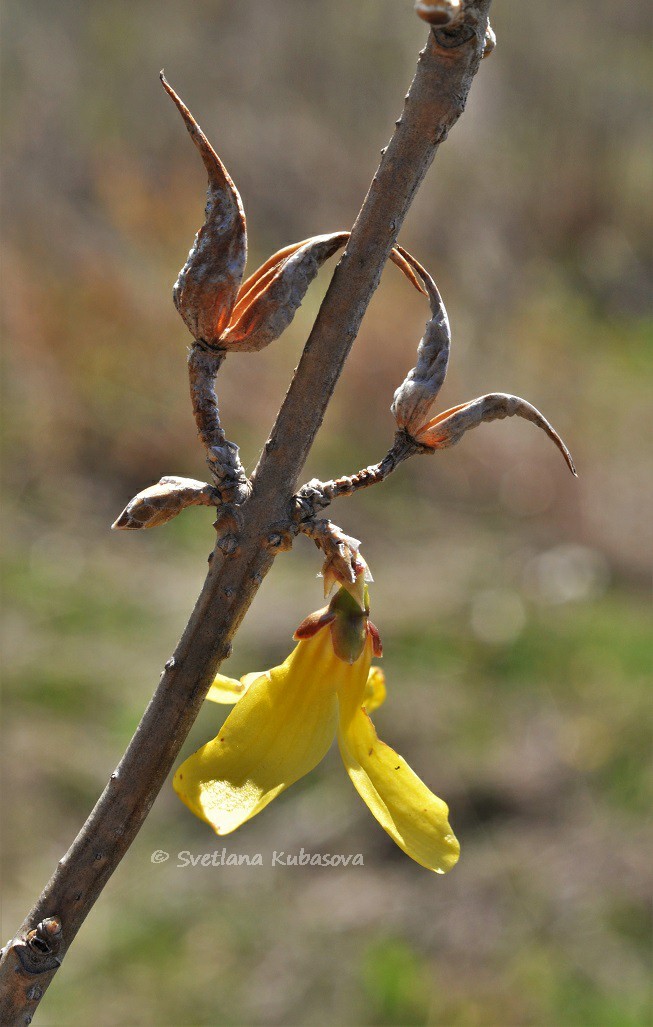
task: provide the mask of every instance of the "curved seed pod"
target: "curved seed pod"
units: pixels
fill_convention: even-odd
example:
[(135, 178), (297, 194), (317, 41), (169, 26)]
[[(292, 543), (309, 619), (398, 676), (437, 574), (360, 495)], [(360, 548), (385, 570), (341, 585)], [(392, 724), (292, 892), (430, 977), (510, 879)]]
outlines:
[(297, 246), (289, 255), (267, 269), (251, 287), (239, 317), (234, 319), (222, 337), (221, 345), (230, 351), (250, 352), (259, 351), (278, 338), (291, 322), (309, 287), (323, 263), (337, 251), (346, 241), (349, 233), (341, 232), (312, 238)]
[[(301, 248), (314, 240), (307, 239), (285, 247), (274, 254), (251, 275), (243, 283), (239, 290), (236, 304), (232, 313), (231, 321), (235, 322), (255, 297), (267, 286), (286, 259), (295, 253)], [(426, 292), (406, 258), (411, 256), (401, 247), (394, 247), (390, 254), (390, 259), (399, 268), (418, 291), (426, 296)], [(350, 232), (332, 233), (343, 236), (343, 242), (349, 238)]]
[(195, 339), (204, 341), (210, 345), (219, 345), (220, 337), (230, 318), (245, 268), (247, 243), (245, 217), (240, 196), (227, 171), (189, 110), (169, 84), (161, 71), (161, 82), (180, 112), (190, 135), (201, 156), (208, 175), (208, 190), (204, 224), (197, 234), (187, 260), (180, 272), (173, 291), (175, 306)]
[(418, 346), (416, 366), (410, 371), (401, 386), (396, 390), (391, 408), (398, 427), (413, 435), (424, 422), (443, 384), (447, 371), (451, 340), (451, 333), (446, 309), (433, 278), (408, 252), (399, 247), (399, 252), (422, 279), (431, 307), (432, 317)]
[(119, 517), (112, 525), (112, 530), (135, 530), (154, 527), (166, 523), (175, 517), (186, 507), (195, 505), (214, 506), (219, 502), (214, 489), (206, 483), (192, 479), (170, 476), (161, 479), (158, 483), (143, 490), (130, 501)]
[(484, 396), (443, 412), (424, 425), (415, 435), (416, 442), (432, 450), (447, 448), (456, 444), (468, 430), (476, 427), (482, 423), (513, 416), (518, 416), (532, 422), (540, 428), (550, 437), (562, 454), (572, 474), (578, 476), (571, 455), (556, 431), (536, 408), (522, 398), (507, 394), (498, 393)]
[[(258, 296), (265, 290), (279, 272), (286, 259), (293, 255), (301, 248), (314, 241), (315, 237), (288, 246), (275, 253), (244, 282), (239, 290), (236, 304), (232, 313), (231, 322), (235, 323), (254, 300)], [(399, 247), (394, 247), (390, 254), (390, 258), (420, 293), (426, 296), (426, 291), (403, 254), (408, 252)], [(349, 238), (350, 232), (334, 233), (341, 234), (344, 242)]]
[(259, 293), (271, 279), (286, 259), (311, 240), (307, 239), (284, 247), (272, 255), (254, 272), (243, 282), (239, 289), (236, 304), (232, 312), (231, 319), (233, 323), (238, 319), (248, 304), (253, 299), (255, 294)]
[[(250, 352), (259, 351), (277, 339), (289, 325), (302, 302), (309, 286), (325, 261), (347, 242), (350, 232), (340, 232), (311, 238), (284, 248), (272, 256), (242, 284), (229, 326), (221, 338), (221, 346), (229, 351)], [(402, 271), (418, 291), (425, 292), (411, 265), (410, 255), (397, 246), (391, 253), (390, 258)]]

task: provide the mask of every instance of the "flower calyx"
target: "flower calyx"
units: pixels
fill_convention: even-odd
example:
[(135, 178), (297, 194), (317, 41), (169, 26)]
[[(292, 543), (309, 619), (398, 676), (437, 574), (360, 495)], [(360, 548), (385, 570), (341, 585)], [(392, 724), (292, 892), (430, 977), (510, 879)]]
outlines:
[(363, 585), (363, 605), (343, 586), (334, 596), (328, 606), (308, 616), (297, 628), (293, 636), (296, 641), (311, 638), (324, 628), (329, 627), (334, 654), (346, 664), (353, 664), (360, 658), (369, 637), (371, 641), (373, 655), (379, 658), (382, 654), (382, 646), (378, 630), (369, 619), (369, 599), (367, 587)]

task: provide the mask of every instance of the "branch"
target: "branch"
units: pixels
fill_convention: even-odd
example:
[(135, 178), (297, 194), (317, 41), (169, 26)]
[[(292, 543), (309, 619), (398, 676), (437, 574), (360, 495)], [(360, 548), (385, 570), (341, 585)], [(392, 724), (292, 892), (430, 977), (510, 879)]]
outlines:
[[(308, 340), (300, 362), (253, 479), (253, 490), (234, 519), (233, 543), (226, 552), (216, 546), (202, 591), (173, 657), (166, 664), (158, 686), (125, 753), (98, 802), (13, 940), (5, 947), (0, 965), (0, 1021), (5, 1025), (27, 1024), (86, 916), (136, 836), (177, 757), (221, 662), (230, 654), (232, 639), (277, 552), (287, 547), (292, 495), (330, 398), (385, 263), (416, 192), (438, 148), (462, 112), (482, 54), (490, 0), (470, 0), (463, 18), (455, 28), (430, 33), (394, 134), (384, 154)], [(30, 962), (24, 959), (29, 934), (49, 917), (61, 924), (61, 943), (56, 957), (30, 949)]]
[(325, 508), (336, 498), (351, 496), (357, 491), (382, 482), (394, 471), (399, 464), (413, 455), (424, 451), (424, 447), (401, 429), (396, 434), (393, 445), (381, 462), (362, 469), (354, 474), (325, 482), (315, 479), (311, 480), (301, 488), (293, 498), (295, 519), (300, 530), (308, 534), (304, 525), (315, 517), (316, 513)]

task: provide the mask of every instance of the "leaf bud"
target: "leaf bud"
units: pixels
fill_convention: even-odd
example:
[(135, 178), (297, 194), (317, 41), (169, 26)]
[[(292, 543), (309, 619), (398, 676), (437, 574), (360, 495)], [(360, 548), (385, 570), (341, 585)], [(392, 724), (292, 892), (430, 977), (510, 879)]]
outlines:
[(461, 0), (416, 0), (415, 5), (415, 11), (420, 18), (431, 25), (438, 26), (444, 26), (449, 24), (461, 14)]
[(217, 504), (218, 498), (213, 487), (203, 482), (186, 478), (168, 476), (137, 494), (127, 505), (121, 514), (112, 525), (112, 530), (135, 530), (155, 527), (172, 520), (186, 507), (195, 505), (210, 506)]

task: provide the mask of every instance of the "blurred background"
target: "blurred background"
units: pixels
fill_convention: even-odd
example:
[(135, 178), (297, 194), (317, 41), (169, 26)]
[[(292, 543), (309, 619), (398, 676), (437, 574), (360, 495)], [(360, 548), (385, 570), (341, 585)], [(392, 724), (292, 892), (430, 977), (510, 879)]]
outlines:
[[(384, 638), (389, 700), (375, 717), (380, 732), (448, 803), (463, 857), (449, 877), (434, 877), (404, 856), (371, 818), (344, 774), (337, 752), (235, 836), (218, 840), (166, 788), (68, 956), (38, 1015), (41, 1024), (393, 1025), (626, 1027), (651, 1023), (648, 904), (651, 842), (650, 625), (648, 606), (651, 457), (642, 444), (649, 421), (651, 303), (648, 4), (581, 0), (533, 4), (494, 0), (497, 49), (479, 70), (466, 112), (437, 157), (399, 239), (433, 272), (447, 303), (455, 342), (440, 409), (497, 389), (522, 395), (541, 409), (567, 440), (580, 472), (577, 482), (545, 436), (521, 420), (483, 426), (454, 449), (404, 465), (385, 486), (332, 506), (331, 517), (361, 540), (375, 576), (372, 614)], [(158, 81), (161, 66), (202, 124), (241, 190), (249, 225), (250, 268), (290, 241), (351, 226), (403, 101), (426, 30), (406, 0), (157, 1), (5, 0), (3, 55), (4, 352), (5, 832), (3, 939), (12, 934), (82, 823), (125, 747), (188, 618), (213, 544), (212, 512), (198, 509), (153, 532), (113, 534), (107, 528), (133, 494), (167, 473), (206, 476), (187, 397), (185, 361), (189, 337), (171, 302), (171, 287), (202, 219), (206, 177), (180, 120)], [(412, 362), (428, 311), (424, 302), (390, 265), (368, 313), (304, 476), (332, 477), (380, 459), (392, 439), (391, 396)], [(218, 383), (224, 422), (252, 470), (330, 278), (326, 269), (283, 339), (263, 353), (229, 359)], [(279, 556), (245, 622), (226, 670), (234, 676), (283, 661), (298, 620), (322, 604), (317, 551), (301, 537), (291, 554)], [(364, 854), (364, 868), (271, 868), (273, 850), (298, 851)], [(263, 854), (264, 867), (178, 868), (176, 854), (221, 851)], [(221, 710), (204, 709), (183, 751), (187, 755), (217, 731)], [(154, 849), (171, 853), (167, 863), (151, 864)]]

